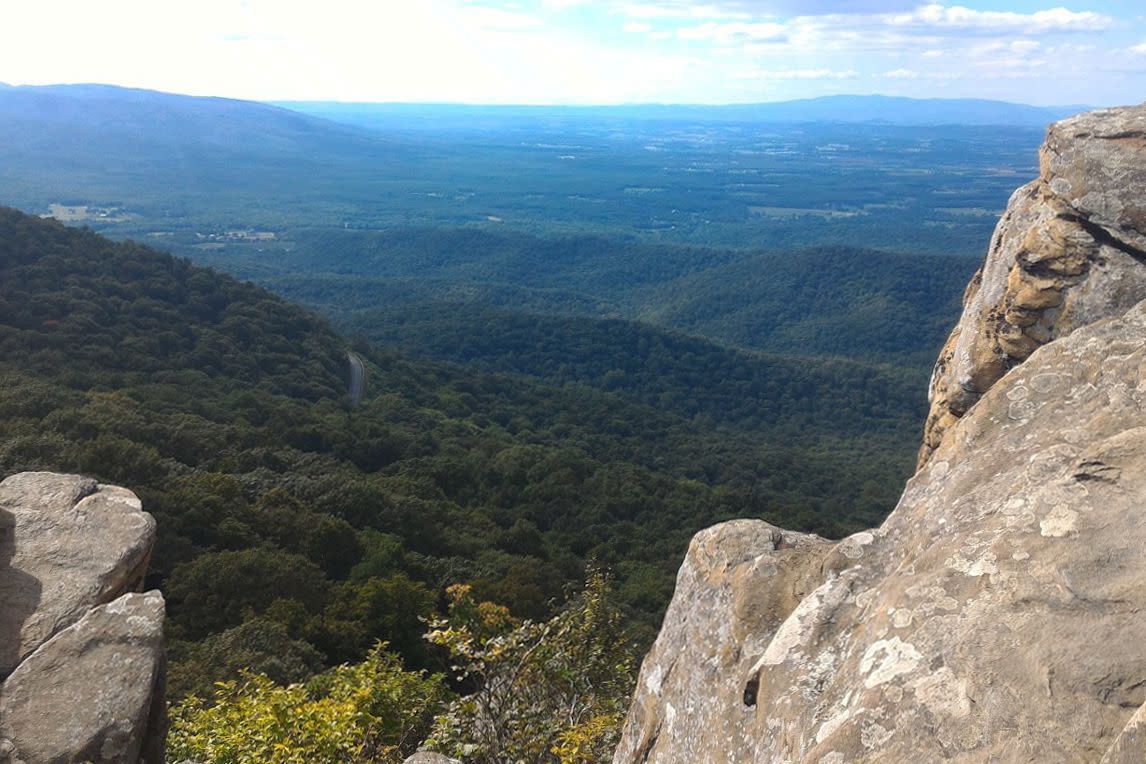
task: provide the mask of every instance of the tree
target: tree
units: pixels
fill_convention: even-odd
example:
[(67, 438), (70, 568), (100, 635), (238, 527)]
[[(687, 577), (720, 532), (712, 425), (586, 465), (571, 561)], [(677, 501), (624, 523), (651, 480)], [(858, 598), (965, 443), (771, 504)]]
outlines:
[(453, 702), (437, 720), (426, 746), (475, 764), (500, 764), (505, 761), (536, 763), (586, 764), (607, 759), (615, 745), (633, 685), (635, 661), (632, 648), (623, 629), (621, 615), (612, 602), (608, 575), (591, 569), (585, 588), (564, 610), (547, 622), (516, 621), (505, 608), (488, 602), (476, 603), (468, 586), (456, 585), (446, 590), (450, 600), (448, 617), (433, 621), (427, 639), (450, 650), (457, 681), (473, 685), (474, 692)]
[(167, 691), (169, 697), (180, 698), (192, 694), (208, 697), (216, 681), (234, 679), (245, 671), (262, 674), (279, 683), (297, 682), (310, 677), (324, 668), (324, 656), (308, 643), (292, 638), (284, 625), (266, 618), (255, 618), (236, 627), (211, 636), (199, 642), (172, 641), (169, 645), (169, 660)]

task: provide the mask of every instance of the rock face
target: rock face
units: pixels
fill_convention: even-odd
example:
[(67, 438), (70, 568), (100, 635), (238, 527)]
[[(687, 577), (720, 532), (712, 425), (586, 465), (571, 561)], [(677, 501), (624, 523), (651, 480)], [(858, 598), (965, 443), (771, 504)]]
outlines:
[[(661, 634), (642, 666), (637, 693), (613, 762), (803, 762), (1140, 762), (1146, 760), (1146, 520), (1141, 510), (1146, 477), (1146, 281), (1136, 257), (1145, 228), (1141, 202), (1146, 196), (1145, 109), (1088, 114), (1054, 126), (1043, 152), (1043, 178), (1015, 194), (981, 274), (968, 290), (967, 309), (939, 364), (933, 389), (961, 402), (939, 426), (933, 409), (923, 465), (882, 527), (832, 544), (746, 520), (699, 533), (689, 550)], [(1049, 336), (998, 361), (1019, 311), (1036, 311)]]
[(141, 585), (155, 537), (155, 523), (131, 492), (80, 477), (45, 473), (23, 473), (0, 482), (0, 602), (0, 679), (0, 762), (163, 762), (163, 600), (159, 592), (131, 593)]
[(814, 536), (785, 532), (760, 520), (736, 520), (703, 531), (693, 539), (677, 578), (676, 593), (664, 619), (663, 630), (644, 663), (638, 692), (628, 718), (626, 760), (644, 761), (651, 743), (672, 751), (679, 761), (701, 762), (708, 751), (714, 754), (713, 743), (742, 737), (740, 714), (729, 714), (728, 710), (751, 712), (744, 699), (752, 693), (747, 681), (727, 682), (727, 676), (748, 677), (753, 664), (763, 652), (781, 623), (807, 593), (819, 585), (821, 563), (833, 545)]
[(1040, 153), (1041, 177), (1014, 193), (993, 237), (985, 263), (970, 283), (964, 298), (964, 312), (937, 361), (929, 395), (931, 404), (919, 460), (922, 467), (950, 427), (1008, 370), (1027, 358), (1036, 348), (1096, 320), (1122, 314), (1146, 294), (1146, 146), (1146, 107), (1094, 111), (1052, 125)]

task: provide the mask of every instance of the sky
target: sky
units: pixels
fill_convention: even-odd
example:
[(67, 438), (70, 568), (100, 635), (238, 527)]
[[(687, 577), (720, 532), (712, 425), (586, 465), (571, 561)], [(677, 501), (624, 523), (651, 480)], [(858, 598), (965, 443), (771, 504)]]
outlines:
[(549, 104), (692, 103), (764, 102), (842, 93), (876, 93), (922, 97), (980, 97), (1044, 105), (1116, 105), (1146, 101), (1146, 0), (969, 0), (957, 3), (902, 0), (323, 0), (58, 0), (9, 4), (0, 27), (0, 82), (15, 84), (98, 82), (192, 94), (252, 99)]

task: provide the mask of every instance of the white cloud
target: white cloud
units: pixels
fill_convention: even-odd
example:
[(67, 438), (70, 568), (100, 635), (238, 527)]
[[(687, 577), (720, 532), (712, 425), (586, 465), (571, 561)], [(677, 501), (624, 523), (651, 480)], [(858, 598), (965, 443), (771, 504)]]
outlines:
[(1024, 39), (1012, 42), (1009, 46), (1010, 51), (1017, 54), (1023, 54), (1032, 53), (1042, 47), (1040, 42), (1035, 40)]
[(910, 10), (919, 5), (919, 0), (757, 0), (742, 5), (751, 5), (763, 13), (770, 13), (805, 16), (835, 14), (869, 14), (886, 13)]
[(1030, 34), (1053, 32), (1091, 32), (1107, 30), (1114, 22), (1111, 17), (1095, 12), (1076, 12), (1061, 8), (1025, 13), (1005, 11), (980, 11), (961, 6), (946, 6), (939, 4), (928, 4), (920, 7), (909, 13), (888, 16), (885, 21), (892, 26), (926, 29), (942, 29), (984, 33), (1010, 33), (1019, 32)]
[(751, 19), (754, 14), (739, 10), (731, 9), (720, 5), (698, 4), (687, 2), (674, 2), (672, 3), (646, 3), (630, 4), (623, 7), (620, 12), (633, 18), (648, 19)]
[(1085, 33), (1096, 35), (1108, 32), (1112, 19), (1101, 14), (1058, 9), (1030, 13), (974, 11), (961, 6), (945, 6), (931, 3), (906, 14), (844, 14), (797, 17), (768, 23), (766, 35), (736, 34), (737, 24), (744, 28), (754, 26), (751, 22), (707, 22), (686, 33), (689, 39), (710, 39), (722, 45), (739, 42), (748, 55), (776, 55), (804, 57), (822, 60), (826, 57), (847, 56), (858, 62), (873, 56), (893, 57), (909, 54), (925, 58), (958, 57), (980, 41), (998, 39), (1009, 35), (1022, 38), (1006, 44), (1014, 46), (1005, 52), (1011, 56), (1029, 55), (1044, 43), (1034, 37), (1047, 38)]
[(700, 4), (687, 0), (661, 0), (627, 6), (631, 9), (639, 8), (639, 13), (662, 18), (703, 18), (707, 19), (809, 16), (831, 14), (866, 14), (889, 13), (911, 10), (920, 4), (920, 0), (715, 0), (711, 2)]
[(1013, 56), (1028, 56), (1040, 50), (1042, 46), (1038, 40), (1020, 39), (1011, 41), (1001, 40), (975, 41), (967, 49), (975, 59), (984, 59), (994, 56), (1002, 55)]
[[(1029, 10), (973, 10), (958, 3), (983, 7), (984, 0), (593, 0), (324, 0), (321, 14), (311, 4), (264, 0), (55, 0), (51, 3), (7, 3), (0, 31), (0, 81), (23, 83), (98, 81), (183, 92), (253, 98), (548, 103), (603, 103), (624, 101), (701, 102), (797, 97), (838, 92), (894, 91), (912, 95), (958, 94), (1046, 102), (1108, 102), (1140, 100), (1146, 82), (1146, 20), (1123, 12), (1115, 23), (1103, 13), (1053, 8), (1053, 0), (996, 0), (994, 7)], [(1102, 11), (1116, 4), (1078, 0), (1080, 6)]]
[(786, 39), (787, 29), (783, 24), (731, 22), (723, 23), (709, 22), (695, 27), (684, 27), (677, 30), (677, 37), (684, 40), (714, 41), (719, 44), (727, 44), (740, 41), (777, 41)]
[(958, 72), (941, 71), (926, 71), (922, 72), (915, 70), (905, 68), (901, 68), (890, 71), (884, 73), (883, 77), (895, 80), (952, 80), (959, 79), (963, 76)]
[(845, 80), (858, 78), (858, 73), (854, 70), (837, 71), (828, 69), (787, 69), (775, 70), (753, 69), (735, 73), (732, 78), (742, 80)]
[[(1030, 13), (1003, 11), (979, 11), (956, 5), (951, 6), (929, 3), (906, 13), (804, 15), (786, 19), (712, 20), (676, 27), (676, 37), (683, 41), (706, 42), (721, 46), (740, 45), (746, 54), (770, 52), (814, 57), (835, 54), (857, 56), (873, 52), (891, 55), (914, 50), (917, 55), (937, 57), (957, 51), (979, 40), (1022, 35), (1023, 39), (1014, 42), (1010, 55), (1021, 55), (1034, 51), (1041, 43), (1032, 37), (1039, 36), (1104, 32), (1113, 24), (1110, 17), (1095, 12), (1076, 12), (1060, 8)], [(661, 13), (684, 13), (678, 6), (642, 6), (645, 12), (654, 7)], [(666, 21), (670, 27), (681, 19)], [(693, 6), (694, 10), (709, 6)], [(764, 50), (753, 46), (768, 46)]]

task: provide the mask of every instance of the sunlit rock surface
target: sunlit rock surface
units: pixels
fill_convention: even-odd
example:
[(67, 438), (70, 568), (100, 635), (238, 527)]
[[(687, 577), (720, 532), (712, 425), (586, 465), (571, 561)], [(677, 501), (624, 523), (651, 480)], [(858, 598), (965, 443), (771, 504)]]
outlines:
[(963, 314), (937, 361), (929, 395), (931, 402), (919, 464), (923, 465), (946, 431), (1009, 369), (1022, 362), (1036, 348), (1091, 322), (1123, 313), (1146, 294), (1146, 106), (1090, 112), (1052, 125), (1040, 153), (1040, 177), (1014, 193), (991, 241), (986, 261), (967, 288)]
[[(939, 427), (933, 409), (922, 466), (884, 526), (831, 544), (746, 520), (699, 533), (690, 549), (657, 643), (646, 658), (615, 762), (808, 762), (1140, 762), (1146, 759), (1146, 537), (1146, 301), (1146, 281), (1137, 258), (1142, 218), (1144, 109), (1089, 114), (1054, 126), (1043, 154), (1043, 179), (1016, 192), (980, 276), (970, 286), (966, 312), (940, 362), (934, 387), (942, 392), (970, 377), (977, 387)], [(1029, 346), (1009, 333), (1014, 326), (1046, 328)], [(792, 538), (791, 549), (778, 549), (776, 539)]]
[(141, 585), (155, 539), (155, 522), (132, 492), (77, 476), (24, 472), (0, 483), (0, 762), (35, 764), (43, 762), (121, 762), (156, 764), (163, 761), (163, 598), (158, 592), (134, 593)]

